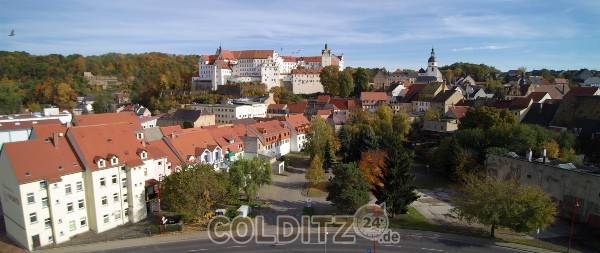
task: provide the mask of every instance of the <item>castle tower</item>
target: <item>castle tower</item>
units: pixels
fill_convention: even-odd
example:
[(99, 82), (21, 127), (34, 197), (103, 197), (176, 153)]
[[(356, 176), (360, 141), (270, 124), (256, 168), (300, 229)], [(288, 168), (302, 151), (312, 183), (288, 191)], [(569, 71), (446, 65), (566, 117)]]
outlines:
[(322, 51), (322, 58), (321, 67), (331, 66), (331, 51), (332, 50), (328, 49), (328, 46), (326, 42), (324, 49)]

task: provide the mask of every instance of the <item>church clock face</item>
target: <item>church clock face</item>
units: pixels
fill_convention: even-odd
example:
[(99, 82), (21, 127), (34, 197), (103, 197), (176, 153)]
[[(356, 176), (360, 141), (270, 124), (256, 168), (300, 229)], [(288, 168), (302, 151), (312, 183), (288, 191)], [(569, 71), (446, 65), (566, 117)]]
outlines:
[(389, 225), (389, 220), (383, 208), (378, 205), (374, 204), (368, 204), (363, 206), (357, 210), (354, 216), (354, 228), (356, 233), (367, 239), (375, 239), (381, 236), (388, 229)]

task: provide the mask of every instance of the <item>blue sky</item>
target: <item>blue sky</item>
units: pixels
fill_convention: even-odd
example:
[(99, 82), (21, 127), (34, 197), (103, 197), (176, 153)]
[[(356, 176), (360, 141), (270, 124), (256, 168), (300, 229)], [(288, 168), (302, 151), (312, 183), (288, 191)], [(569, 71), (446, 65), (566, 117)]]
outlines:
[[(371, 1), (286, 1), (209, 1), (148, 0), (108, 1), (67, 0), (63, 1), (0, 0), (0, 32), (5, 33), (0, 39), (0, 51), (24, 51), (39, 55), (56, 53), (67, 55), (71, 54), (96, 55), (111, 52), (131, 53), (160, 52), (178, 54), (212, 54), (220, 44), (226, 49), (284, 49), (280, 54), (287, 55), (300, 51), (299, 55), (318, 55), (326, 41), (334, 54), (345, 56), (346, 67), (384, 67), (388, 69), (417, 69), (426, 66), (431, 47), (435, 47), (439, 66), (457, 62), (484, 63), (505, 71), (523, 66), (529, 70), (545, 68), (556, 69), (600, 69), (600, 0), (565, 1), (561, 0), (479, 0), (473, 1), (451, 0)], [(17, 36), (7, 36), (13, 28)]]

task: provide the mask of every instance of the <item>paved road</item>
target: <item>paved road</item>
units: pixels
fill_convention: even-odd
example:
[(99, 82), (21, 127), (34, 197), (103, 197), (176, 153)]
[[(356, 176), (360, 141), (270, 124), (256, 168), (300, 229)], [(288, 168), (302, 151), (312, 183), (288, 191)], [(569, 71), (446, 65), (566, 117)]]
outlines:
[[(145, 245), (107, 250), (95, 250), (86, 252), (124, 253), (141, 252), (145, 253), (172, 252), (282, 252), (293, 252), (297, 253), (324, 252), (326, 247), (327, 252), (366, 252), (373, 249), (373, 245), (372, 241), (357, 237), (357, 242), (353, 244), (333, 244), (330, 240), (326, 245), (322, 243), (302, 244), (298, 239), (296, 242), (288, 244), (260, 244), (252, 243), (243, 245), (232, 242), (221, 245), (216, 244), (206, 239), (198, 239), (170, 242), (165, 242), (149, 245)], [(376, 250), (381, 253), (390, 252), (490, 252), (544, 252), (542, 251), (532, 251), (504, 246), (474, 239), (474, 241), (465, 241), (448, 238), (415, 236), (409, 236), (404, 238), (400, 243), (392, 245), (377, 245)]]

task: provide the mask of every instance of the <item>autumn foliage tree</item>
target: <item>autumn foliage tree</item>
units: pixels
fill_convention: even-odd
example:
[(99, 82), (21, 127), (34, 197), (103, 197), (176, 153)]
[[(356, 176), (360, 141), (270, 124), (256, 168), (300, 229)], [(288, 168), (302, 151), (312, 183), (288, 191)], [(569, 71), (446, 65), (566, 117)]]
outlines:
[(381, 181), (382, 174), (382, 170), (385, 166), (385, 159), (386, 155), (384, 151), (378, 150), (374, 151), (369, 151), (361, 153), (361, 158), (358, 164), (358, 166), (370, 188), (372, 189), (378, 186), (382, 188), (383, 184)]
[(314, 186), (320, 183), (326, 182), (326, 177), (323, 166), (323, 161), (319, 155), (316, 155), (318, 156), (312, 158), (310, 162), (309, 167), (306, 172), (305, 174), (305, 178)]

